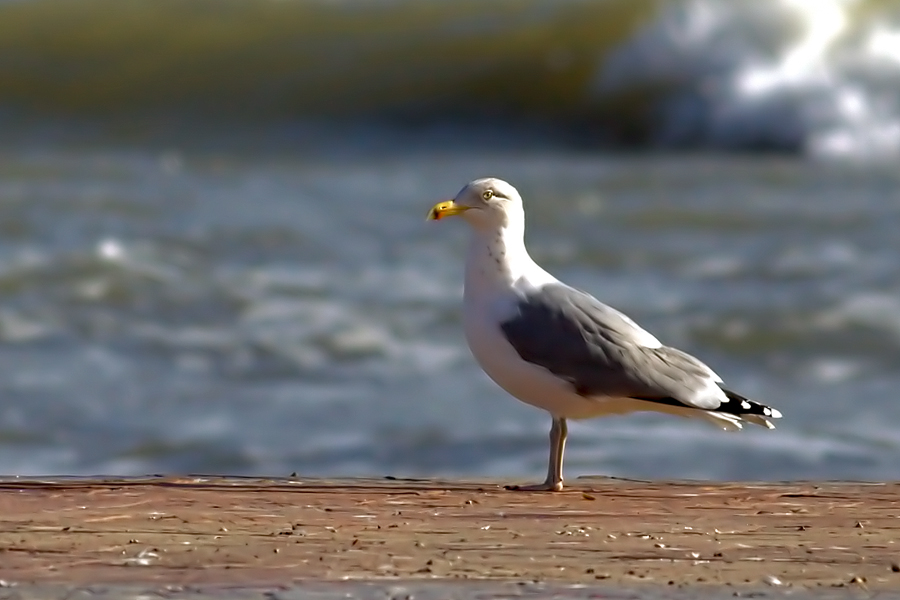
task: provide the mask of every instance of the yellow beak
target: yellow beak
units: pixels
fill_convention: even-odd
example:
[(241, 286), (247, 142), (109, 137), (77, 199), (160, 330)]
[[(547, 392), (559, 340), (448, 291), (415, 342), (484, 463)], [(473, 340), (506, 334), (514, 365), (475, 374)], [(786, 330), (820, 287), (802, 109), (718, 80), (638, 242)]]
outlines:
[(461, 214), (469, 209), (471, 207), (458, 205), (452, 200), (449, 200), (440, 202), (433, 206), (429, 212), (426, 220), (439, 220), (445, 217), (453, 216)]

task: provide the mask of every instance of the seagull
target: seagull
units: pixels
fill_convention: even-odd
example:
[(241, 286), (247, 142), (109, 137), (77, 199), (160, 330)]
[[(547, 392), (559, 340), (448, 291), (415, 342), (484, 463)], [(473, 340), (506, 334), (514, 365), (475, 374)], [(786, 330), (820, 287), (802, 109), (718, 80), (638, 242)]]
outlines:
[(686, 352), (665, 345), (625, 314), (558, 280), (531, 259), (524, 243), (525, 217), (522, 199), (514, 187), (501, 179), (487, 178), (471, 181), (451, 200), (439, 202), (429, 212), (428, 221), (459, 215), (472, 229), (465, 262), (463, 328), (471, 352), (484, 372), (505, 391), (523, 402), (547, 411), (552, 417), (548, 471), (544, 483), (511, 488), (534, 491), (561, 491), (563, 487), (563, 456), (567, 433), (567, 419), (582, 419), (642, 411), (653, 411), (708, 420), (726, 430), (738, 430), (747, 422), (774, 429), (771, 419), (781, 418), (781, 412), (731, 391), (711, 368)]

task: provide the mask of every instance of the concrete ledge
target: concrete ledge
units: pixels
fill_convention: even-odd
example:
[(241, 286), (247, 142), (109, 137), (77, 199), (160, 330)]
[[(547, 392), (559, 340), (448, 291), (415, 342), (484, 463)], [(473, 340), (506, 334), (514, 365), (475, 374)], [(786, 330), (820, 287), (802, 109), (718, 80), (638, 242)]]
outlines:
[(510, 492), (495, 483), (394, 480), (307, 480), (200, 477), (150, 477), (130, 479), (0, 479), (0, 579), (17, 584), (109, 584), (287, 586), (304, 581), (440, 580), (463, 579), (625, 586), (819, 586), (877, 590), (900, 590), (900, 483), (743, 483), (639, 482), (608, 479), (580, 479), (562, 494)]

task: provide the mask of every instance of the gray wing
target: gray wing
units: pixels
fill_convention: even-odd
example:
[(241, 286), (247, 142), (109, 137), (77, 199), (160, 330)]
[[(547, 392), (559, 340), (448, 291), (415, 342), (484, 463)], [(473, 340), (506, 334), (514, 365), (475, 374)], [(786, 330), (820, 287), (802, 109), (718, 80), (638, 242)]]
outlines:
[(597, 395), (616, 397), (628, 397), (678, 403), (697, 408), (716, 409), (721, 402), (713, 396), (697, 393), (719, 379), (714, 372), (697, 359), (676, 349), (663, 346), (654, 348), (640, 344), (642, 331), (629, 319), (614, 309), (601, 303), (589, 295), (562, 284), (552, 284), (529, 292), (519, 299), (516, 314), (501, 323), (500, 327), (506, 338), (522, 359), (545, 368), (571, 385), (578, 394), (586, 396)]

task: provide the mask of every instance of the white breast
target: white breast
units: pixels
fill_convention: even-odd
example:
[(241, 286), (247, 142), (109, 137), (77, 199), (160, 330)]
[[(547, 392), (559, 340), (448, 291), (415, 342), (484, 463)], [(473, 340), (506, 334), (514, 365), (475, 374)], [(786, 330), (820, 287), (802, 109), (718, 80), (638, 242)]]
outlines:
[(556, 279), (533, 261), (525, 250), (521, 236), (512, 238), (494, 233), (489, 235), (476, 231), (471, 239), (466, 261), (464, 304), (464, 329), (469, 346), (478, 363), (488, 376), (509, 393), (523, 402), (546, 410), (555, 416), (571, 418), (585, 418), (616, 412), (615, 406), (603, 398), (587, 398), (577, 395), (570, 384), (558, 378), (544, 368), (524, 361), (506, 339), (499, 324), (511, 316), (520, 294), (549, 283), (559, 283)]

